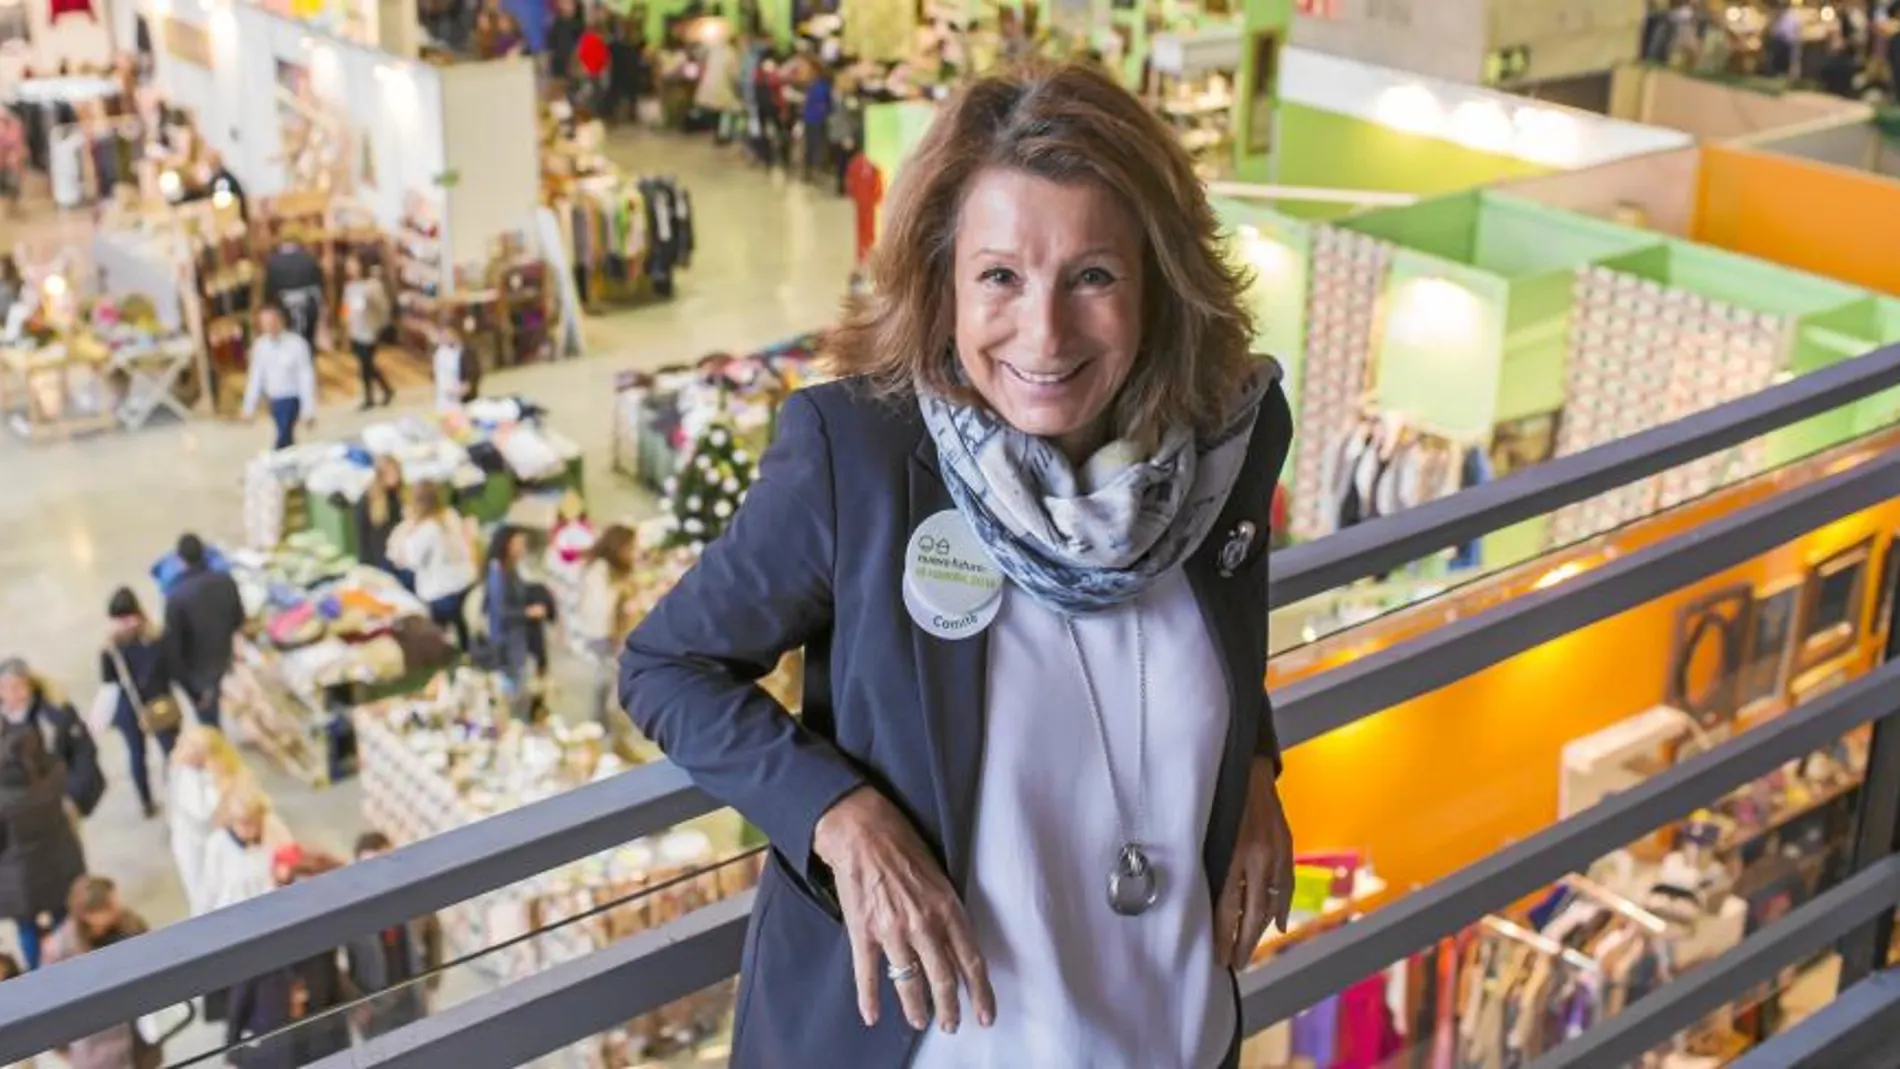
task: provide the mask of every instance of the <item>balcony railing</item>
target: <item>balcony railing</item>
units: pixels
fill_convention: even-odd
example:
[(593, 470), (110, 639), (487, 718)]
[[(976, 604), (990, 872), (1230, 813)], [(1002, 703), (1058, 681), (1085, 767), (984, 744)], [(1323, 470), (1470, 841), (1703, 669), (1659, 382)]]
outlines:
[[(1816, 950), (1839, 947), (1846, 996), (1806, 1027), (1756, 1051), (1750, 1064), (1824, 1064), (1900, 1013), (1900, 982), (1874, 974), (1900, 890), (1895, 831), (1900, 802), (1900, 663), (1891, 663), (1330, 932), (1296, 945), (1241, 978), (1245, 1027), (1249, 1034), (1287, 1017), (1726, 793), (1863, 725), (1877, 724), (1861, 797), (1854, 856), (1846, 879), (1714, 961), (1680, 977), (1535, 1062), (1539, 1068), (1623, 1064)], [(265, 972), (713, 811), (718, 805), (663, 762), (540, 801), (206, 916), (200, 916), (0, 985), (0, 1065)], [(1575, 576), (1278, 690), (1279, 737), (1292, 748), (1654, 598), (1735, 566), (1805, 533), (1900, 495), (1900, 451), (1878, 454)], [(1274, 558), (1273, 604), (1283, 605), (1360, 580), (1900, 385), (1900, 347), (1893, 346), (1714, 409), (1285, 551)], [(321, 1063), (517, 1066), (733, 976), (752, 896), (746, 893), (454, 1006)]]

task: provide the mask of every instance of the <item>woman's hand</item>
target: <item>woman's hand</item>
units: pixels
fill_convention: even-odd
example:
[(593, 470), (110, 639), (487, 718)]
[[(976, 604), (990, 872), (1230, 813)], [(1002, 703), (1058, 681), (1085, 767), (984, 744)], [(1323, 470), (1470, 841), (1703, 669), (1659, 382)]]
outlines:
[(960, 1023), (959, 986), (967, 988), (978, 1022), (987, 1028), (995, 1019), (994, 995), (968, 918), (947, 877), (906, 818), (887, 798), (866, 786), (845, 796), (821, 817), (814, 831), (813, 850), (832, 870), (851, 947), (860, 1014), (867, 1027), (875, 1024), (880, 1014), (880, 972), (910, 968), (910, 976), (893, 980), (908, 1024), (919, 1032), (930, 1026), (932, 1005), (942, 1031), (953, 1034)]
[(1251, 768), (1247, 801), (1236, 848), (1214, 916), (1217, 961), (1237, 971), (1246, 968), (1270, 921), (1286, 932), (1292, 892), (1294, 863), (1292, 837), (1277, 791), (1271, 759), (1256, 756)]

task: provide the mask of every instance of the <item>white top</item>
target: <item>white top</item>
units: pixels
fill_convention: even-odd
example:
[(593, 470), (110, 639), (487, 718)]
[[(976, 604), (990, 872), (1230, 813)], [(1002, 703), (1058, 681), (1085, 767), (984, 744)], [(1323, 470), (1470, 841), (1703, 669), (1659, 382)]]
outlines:
[(246, 847), (227, 831), (217, 828), (208, 838), (200, 873), (202, 884), (200, 899), (193, 907), (200, 913), (212, 912), (275, 890), (271, 867), (273, 847), (263, 843)]
[[(1061, 1069), (1204, 1069), (1219, 1064), (1237, 1027), (1230, 978), (1214, 955), (1211, 900), (1201, 858), (1229, 717), (1224, 671), (1184, 573), (1176, 567), (1140, 597), (1149, 698), (1144, 825), (1136, 832), (1161, 871), (1161, 897), (1146, 914), (1124, 918), (1108, 908), (1105, 887), (1123, 836), (1081, 673), (1062, 618), (1012, 587), (989, 633), (986, 741), (977, 803), (968, 909), (996, 993), (996, 1024), (982, 1029), (967, 1008), (956, 1035), (929, 1030), (918, 1046), (913, 1069)], [(1138, 714), (1133, 609), (1077, 617), (1077, 632), (1094, 678), (1123, 794), (1131, 807), (1140, 803), (1134, 775)]]
[(616, 623), (619, 615), (621, 586), (613, 581), (608, 565), (605, 561), (595, 560), (588, 563), (582, 574), (580, 584), (578, 610), (573, 620), (573, 627), (584, 640), (597, 643), (609, 642), (615, 637)]
[(298, 334), (285, 329), (274, 336), (260, 335), (251, 344), (243, 411), (247, 418), (255, 412), (260, 399), (277, 400), (296, 398), (301, 402), (301, 415), (305, 418), (314, 417), (316, 410), (316, 380), (312, 355), (308, 343)]
[(434, 384), (438, 411), (446, 412), (460, 407), (462, 403), (462, 347), (442, 343), (434, 350), (432, 363)]
[(169, 827), (171, 849), (191, 915), (196, 916), (206, 911), (204, 883), (202, 873), (208, 840), (214, 831), (212, 822), (221, 799), (221, 793), (213, 775), (208, 769), (175, 763), (168, 768), (166, 814)]
[(459, 517), (424, 520), (410, 525), (394, 559), (415, 572), (416, 595), (426, 601), (433, 601), (466, 591), (476, 583), (477, 568), (466, 533), (459, 525)]

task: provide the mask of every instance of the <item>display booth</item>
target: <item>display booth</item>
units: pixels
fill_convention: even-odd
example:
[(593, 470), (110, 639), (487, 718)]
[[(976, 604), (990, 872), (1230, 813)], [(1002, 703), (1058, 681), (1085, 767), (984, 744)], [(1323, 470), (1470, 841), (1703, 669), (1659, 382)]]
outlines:
[[(1255, 346), (1281, 360), (1300, 433), (1288, 467), (1292, 535), (1308, 539), (1762, 389), (1778, 376), (1815, 370), (1888, 341), (1887, 304), (1869, 291), (1502, 193), (1481, 190), (1368, 211), (1326, 224), (1300, 220), (1256, 203), (1217, 199), (1216, 208), (1254, 278), (1250, 309), (1264, 329)], [(1621, 510), (1530, 521), (1456, 553), (1450, 564), (1500, 566), (1705, 491), (1711, 486), (1833, 443), (1884, 418), (1892, 406), (1877, 400), (1767, 437), (1746, 455), (1726, 455), (1630, 489)], [(1624, 399), (1626, 384), (1655, 378), (1655, 389)], [(1389, 484), (1376, 471), (1402, 471)]]
[(421, 211), (430, 216), (432, 271), (484, 266), (497, 239), (526, 232), (539, 199), (538, 125), (533, 63), (519, 58), (436, 68), (345, 40), (294, 18), (250, 4), (214, 4), (201, 0), (178, 0), (158, 20), (157, 86), (169, 102), (192, 113), (203, 136), (254, 196), (314, 191), (348, 195), (366, 207), (387, 231), (401, 231)]
[(1595, 217), (1680, 238), (1689, 238), (1695, 231), (1699, 172), (1703, 150), (1697, 147), (1683, 147), (1642, 154), (1586, 168), (1499, 182), (1492, 189), (1559, 209)]
[(1700, 162), (1694, 239), (1832, 277), (1888, 294), (1900, 296), (1900, 261), (1887, 252), (1900, 244), (1900, 182), (1872, 171), (1851, 169), (1778, 153), (1772, 141), (1754, 148), (1726, 145), (1704, 145)]
[[(1278, 787), (1320, 895), (1329, 887), (1326, 876), (1371, 868), (1391, 891), (1339, 909), (1345, 920), (1490, 856), (1615, 790), (1624, 789), (1875, 665), (1885, 636), (1900, 503), (1890, 502), (1835, 522), (1740, 565), (1573, 632), (1349, 726), (1299, 743), (1290, 752)], [(1661, 916), (1644, 941), (1661, 941), (1680, 972), (1733, 946), (1790, 901), (1802, 901), (1837, 878), (1852, 841), (1852, 798), (1866, 763), (1865, 732), (1856, 732), (1621, 850), (1510, 911), (1508, 933), (1493, 920), (1451, 940), (1453, 948), (1550, 929), (1564, 895), (1627, 903), (1613, 912)], [(1269, 689), (1282, 688), (1676, 535), (1850, 464), (1864, 462), (1896, 444), (1892, 433), (1748, 482), (1272, 660)], [(1428, 1047), (1434, 1031), (1451, 1024), (1459, 1044), (1509, 1031), (1486, 1019), (1482, 993), (1438, 1016), (1422, 1013), (1418, 987), (1396, 984), (1392, 1013), (1407, 1041)], [(1744, 1048), (1768, 1027), (1748, 1013), (1723, 1011), (1713, 1028)], [(1286, 1065), (1276, 1047), (1290, 1038), (1272, 1031), (1251, 1042), (1246, 1064)], [(1606, 976), (1625, 976), (1594, 941), (1572, 944)], [(1463, 971), (1439, 956), (1442, 945), (1396, 967), (1399, 980), (1421, 964)], [(1606, 987), (1595, 1018), (1619, 1010)], [(1657, 895), (1664, 884), (1688, 889), (1684, 896)], [(1295, 1020), (1293, 1040), (1319, 1020)], [(1323, 914), (1291, 939), (1325, 927)], [(1261, 950), (1268, 957), (1288, 941), (1276, 938)]]
[[(1281, 51), (1272, 159), (1243, 157), (1240, 178), (1288, 186), (1376, 190), (1432, 195), (1525, 176), (1593, 166), (1617, 159), (1691, 144), (1691, 135), (1526, 100), (1508, 94), (1437, 80), (1291, 46)], [(1289, 207), (1305, 214), (1338, 215), (1340, 207)]]

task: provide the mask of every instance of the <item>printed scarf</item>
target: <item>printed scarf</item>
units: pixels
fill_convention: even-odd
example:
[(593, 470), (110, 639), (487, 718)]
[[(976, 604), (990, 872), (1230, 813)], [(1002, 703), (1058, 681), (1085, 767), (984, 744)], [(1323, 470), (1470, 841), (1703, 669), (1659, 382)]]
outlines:
[(1117, 439), (1100, 448), (1078, 471), (1051, 441), (1017, 430), (988, 410), (956, 405), (920, 389), (919, 406), (933, 440), (950, 495), (1003, 574), (1039, 602), (1067, 616), (1106, 610), (1134, 599), (1155, 579), (1180, 563), (1202, 543), (1221, 511), (1243, 467), (1261, 401), (1280, 371), (1275, 361), (1261, 361), (1224, 426), (1204, 439), (1185, 429), (1169, 430), (1150, 457), (1140, 457), (1133, 442)]

